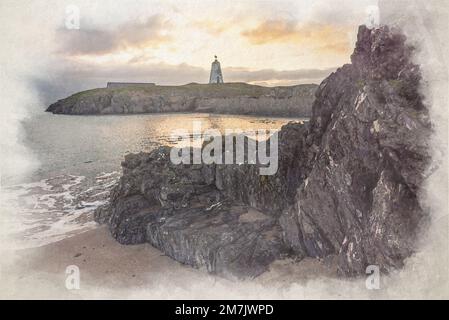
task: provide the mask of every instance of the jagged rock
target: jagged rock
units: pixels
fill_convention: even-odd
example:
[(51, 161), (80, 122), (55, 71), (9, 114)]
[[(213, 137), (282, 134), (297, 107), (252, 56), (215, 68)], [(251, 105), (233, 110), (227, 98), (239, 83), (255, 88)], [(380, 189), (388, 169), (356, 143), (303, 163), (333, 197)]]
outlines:
[(412, 254), (424, 213), (417, 200), (417, 192), (423, 180), (426, 167), (430, 159), (427, 146), (431, 130), (428, 111), (424, 106), (417, 90), (420, 78), (419, 68), (411, 63), (411, 48), (406, 45), (404, 36), (385, 27), (371, 31), (362, 25), (359, 30), (358, 40), (352, 59), (353, 64), (342, 67), (323, 82), (318, 90), (311, 123), (311, 130), (308, 140), (317, 146), (309, 151), (313, 153), (310, 170), (305, 181), (298, 190), (296, 204), (285, 217), (289, 225), (297, 224), (299, 228), (287, 229), (287, 241), (293, 250), (306, 251), (307, 255), (321, 258), (331, 254), (338, 254), (340, 271), (345, 274), (361, 274), (369, 264), (378, 265), (385, 271), (393, 267), (400, 267), (404, 259)]
[(252, 277), (264, 272), (269, 264), (280, 257), (285, 250), (283, 245), (279, 227), (274, 218), (246, 206), (237, 206), (220, 202), (214, 206), (190, 208), (178, 210), (175, 214), (167, 217), (163, 216), (158, 220), (147, 225), (147, 241), (177, 261), (196, 267), (205, 267), (207, 271), (233, 277)]
[(168, 160), (170, 151), (169, 147), (162, 147), (148, 154), (128, 155), (123, 163), (123, 175), (112, 193), (110, 204), (97, 210), (94, 216), (98, 222), (107, 222), (113, 236), (123, 244), (148, 242), (180, 262), (197, 267), (204, 267), (211, 272), (240, 276), (256, 276), (265, 270), (271, 262), (287, 252), (299, 258), (306, 256), (321, 258), (337, 255), (339, 271), (345, 275), (363, 274), (367, 265), (378, 265), (384, 271), (402, 266), (404, 260), (414, 252), (421, 225), (426, 222), (426, 214), (420, 206), (417, 195), (423, 182), (430, 158), (427, 145), (431, 131), (429, 116), (418, 90), (421, 77), (418, 67), (411, 62), (412, 47), (407, 46), (404, 35), (385, 26), (371, 31), (362, 25), (359, 30), (358, 39), (351, 64), (343, 66), (321, 83), (316, 95), (309, 124), (288, 124), (279, 132), (279, 169), (273, 176), (259, 176), (260, 164), (226, 165), (174, 165)]
[[(299, 173), (300, 166), (291, 164), (299, 163), (302, 144), (298, 142), (304, 139), (307, 125), (287, 125), (280, 134), (282, 141), (279, 147), (280, 167), (277, 174), (272, 176), (260, 176), (258, 170), (261, 165), (226, 165), (206, 164), (176, 165), (169, 161), (170, 147), (161, 147), (149, 153), (131, 154), (126, 156), (122, 164), (123, 174), (118, 184), (112, 191), (110, 204), (96, 209), (94, 217), (97, 222), (108, 224), (112, 234), (121, 244), (132, 244), (148, 242), (176, 260), (195, 267), (203, 267), (212, 272), (235, 277), (254, 277), (266, 270), (269, 264), (286, 252), (277, 218), (281, 211), (293, 204), (295, 191), (301, 181), (296, 179), (287, 180), (287, 173), (293, 171)], [(244, 140), (247, 145), (249, 139), (245, 137)]]

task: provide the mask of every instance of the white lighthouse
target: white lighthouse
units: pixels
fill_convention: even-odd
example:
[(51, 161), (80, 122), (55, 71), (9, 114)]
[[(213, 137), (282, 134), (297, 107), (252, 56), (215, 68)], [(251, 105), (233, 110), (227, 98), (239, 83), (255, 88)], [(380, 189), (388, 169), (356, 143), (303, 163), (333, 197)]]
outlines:
[(215, 54), (215, 61), (213, 61), (211, 67), (210, 78), (209, 82), (210, 84), (215, 83), (223, 83), (223, 77), (221, 69), (220, 63), (217, 59), (217, 57)]

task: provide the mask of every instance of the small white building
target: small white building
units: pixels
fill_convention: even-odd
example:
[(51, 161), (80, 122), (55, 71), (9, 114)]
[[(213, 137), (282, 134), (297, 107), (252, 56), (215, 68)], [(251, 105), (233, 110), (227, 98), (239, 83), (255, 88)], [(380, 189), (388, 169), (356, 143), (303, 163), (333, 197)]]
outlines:
[(217, 57), (215, 54), (215, 61), (213, 61), (211, 67), (210, 78), (209, 82), (210, 84), (215, 83), (223, 83), (223, 77), (221, 69), (220, 63), (217, 59)]

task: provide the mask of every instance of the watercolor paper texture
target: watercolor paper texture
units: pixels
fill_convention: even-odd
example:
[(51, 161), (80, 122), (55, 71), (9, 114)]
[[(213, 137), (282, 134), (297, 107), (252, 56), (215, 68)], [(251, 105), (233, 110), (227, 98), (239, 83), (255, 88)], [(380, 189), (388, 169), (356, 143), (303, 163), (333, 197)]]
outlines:
[(448, 140), (448, 52), (449, 2), (440, 0), (370, 0), (192, 1), (188, 0), (88, 1), (2, 1), (0, 5), (1, 120), (0, 299), (81, 299), (110, 298), (179, 299), (321, 299), (410, 299), (449, 299)]

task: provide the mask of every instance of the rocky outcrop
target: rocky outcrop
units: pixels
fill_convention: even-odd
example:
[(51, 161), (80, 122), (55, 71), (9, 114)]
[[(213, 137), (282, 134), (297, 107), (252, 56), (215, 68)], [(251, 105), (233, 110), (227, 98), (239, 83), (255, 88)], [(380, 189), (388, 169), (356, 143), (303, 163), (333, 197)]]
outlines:
[(226, 165), (174, 165), (169, 160), (170, 148), (162, 147), (148, 154), (128, 155), (123, 163), (123, 176), (113, 192), (110, 204), (97, 210), (95, 214), (96, 220), (108, 224), (112, 234), (119, 242), (126, 244), (148, 242), (178, 261), (197, 267), (204, 267), (211, 272), (241, 277), (256, 276), (265, 270), (271, 262), (285, 255), (292, 255), (299, 259), (306, 256), (320, 258), (336, 256), (341, 274), (353, 276), (364, 273), (367, 265), (378, 265), (384, 272), (401, 267), (405, 259), (413, 253), (422, 226), (426, 221), (426, 215), (419, 203), (418, 196), (430, 158), (427, 146), (431, 130), (428, 112), (418, 91), (421, 78), (419, 68), (410, 61), (413, 48), (408, 46), (403, 35), (385, 26), (371, 31), (362, 25), (359, 30), (356, 48), (351, 58), (352, 64), (343, 66), (325, 80), (317, 91), (310, 122), (305, 124), (287, 124), (279, 133), (279, 170), (272, 176), (259, 176), (260, 164)]
[(252, 115), (310, 117), (315, 91), (318, 86), (313, 84), (287, 87), (277, 87), (271, 88), (239, 83), (220, 84), (190, 84), (182, 86), (147, 86), (141, 85), (113, 87), (84, 91), (58, 101), (50, 106), (46, 111), (58, 114), (86, 115), (95, 114), (125, 114), (185, 112)]
[(430, 124), (428, 111), (422, 102), (418, 89), (421, 76), (418, 67), (411, 62), (412, 48), (406, 45), (404, 35), (385, 27), (373, 31), (362, 26), (359, 30), (356, 48), (351, 58), (353, 64), (344, 66), (324, 81), (320, 86), (314, 106), (309, 138), (311, 145), (309, 150), (313, 155), (307, 178), (298, 190), (294, 208), (281, 219), (284, 225), (296, 224), (298, 228), (288, 232), (286, 237), (291, 248), (299, 247), (301, 255), (305, 249), (307, 255), (321, 258), (331, 254), (338, 254), (340, 272), (350, 275), (364, 273), (367, 265), (379, 265), (385, 272), (392, 267), (400, 267), (405, 259), (414, 251), (420, 225), (425, 215), (417, 200), (417, 193), (423, 181), (426, 167), (429, 161), (428, 144), (430, 132)]
[(287, 253), (282, 241), (281, 230), (277, 220), (279, 213), (293, 203), (295, 193), (300, 181), (296, 179), (288, 180), (290, 170), (295, 170), (295, 176), (300, 175), (301, 159), (298, 155), (304, 145), (299, 142), (304, 139), (306, 126), (287, 125), (281, 133), (280, 155), (281, 165), (277, 173), (272, 176), (260, 176), (258, 168), (262, 165), (245, 165), (205, 164), (177, 165), (169, 161), (170, 147), (161, 147), (150, 153), (144, 153), (127, 155), (122, 165), (123, 175), (117, 187), (113, 190), (110, 203), (95, 212), (95, 218), (97, 222), (108, 224), (112, 234), (120, 243), (129, 244), (148, 242), (176, 260), (197, 267), (205, 267), (208, 271), (237, 277), (256, 276), (264, 271), (271, 262)]

